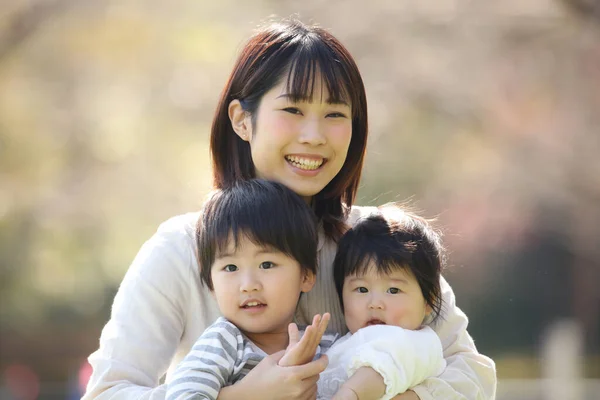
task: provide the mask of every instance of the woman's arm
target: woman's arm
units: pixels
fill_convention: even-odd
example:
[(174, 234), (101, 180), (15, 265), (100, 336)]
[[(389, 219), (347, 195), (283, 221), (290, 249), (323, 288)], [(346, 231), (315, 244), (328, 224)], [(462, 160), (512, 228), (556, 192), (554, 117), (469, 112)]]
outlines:
[(165, 395), (165, 385), (159, 385), (159, 380), (165, 373), (181, 340), (186, 318), (183, 303), (190, 290), (191, 268), (193, 253), (189, 246), (191, 239), (181, 232), (166, 223), (161, 226), (156, 234), (144, 244), (124, 277), (113, 304), (111, 318), (102, 331), (99, 349), (88, 358), (93, 368), (93, 373), (83, 399), (163, 399)]
[(468, 317), (455, 305), (455, 296), (449, 284), (442, 278), (441, 282), (443, 301), (443, 314), (432, 328), (436, 331), (442, 343), (444, 356), (447, 365), (444, 371), (438, 376), (427, 379), (411, 389), (416, 393), (421, 400), (448, 399), (486, 400), (495, 398), (497, 381), (496, 376), (495, 364), (490, 358), (478, 353), (473, 341), (467, 331)]

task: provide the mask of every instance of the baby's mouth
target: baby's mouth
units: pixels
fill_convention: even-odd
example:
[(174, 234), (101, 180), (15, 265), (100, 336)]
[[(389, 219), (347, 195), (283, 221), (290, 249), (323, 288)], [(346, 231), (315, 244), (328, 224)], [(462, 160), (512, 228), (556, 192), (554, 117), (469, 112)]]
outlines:
[(367, 320), (366, 326), (379, 325), (385, 325), (387, 324), (383, 321), (378, 319), (372, 319), (368, 321)]

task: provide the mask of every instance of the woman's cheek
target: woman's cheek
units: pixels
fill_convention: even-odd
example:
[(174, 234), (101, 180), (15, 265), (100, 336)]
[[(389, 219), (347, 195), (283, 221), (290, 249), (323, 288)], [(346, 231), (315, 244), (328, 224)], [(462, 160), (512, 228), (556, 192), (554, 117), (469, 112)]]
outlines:
[(293, 121), (290, 121), (290, 118), (285, 116), (278, 117), (274, 118), (269, 121), (268, 131), (272, 138), (284, 139), (289, 136), (289, 135), (293, 130)]
[(346, 150), (348, 148), (351, 140), (352, 132), (351, 124), (340, 124), (331, 128), (330, 135), (330, 141), (336, 144), (336, 147), (342, 148), (343, 146)]

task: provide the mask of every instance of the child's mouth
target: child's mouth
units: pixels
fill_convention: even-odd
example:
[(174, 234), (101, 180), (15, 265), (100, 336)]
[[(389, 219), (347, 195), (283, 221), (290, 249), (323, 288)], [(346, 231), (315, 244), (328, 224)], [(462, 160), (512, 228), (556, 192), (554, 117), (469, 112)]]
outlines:
[(258, 301), (249, 301), (243, 304), (242, 304), (241, 308), (246, 309), (257, 309), (266, 307), (266, 304), (262, 303)]
[(368, 321), (367, 320), (366, 326), (379, 325), (385, 325), (387, 324), (383, 321), (378, 319), (372, 319)]

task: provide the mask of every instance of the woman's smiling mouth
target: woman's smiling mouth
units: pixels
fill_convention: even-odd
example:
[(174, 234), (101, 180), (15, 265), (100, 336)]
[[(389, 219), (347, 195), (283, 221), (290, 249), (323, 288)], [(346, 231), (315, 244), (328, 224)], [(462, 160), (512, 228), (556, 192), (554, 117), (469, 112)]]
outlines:
[(318, 169), (327, 161), (325, 158), (317, 157), (319, 158), (294, 155), (286, 155), (285, 157), (286, 161), (296, 168), (309, 171)]

